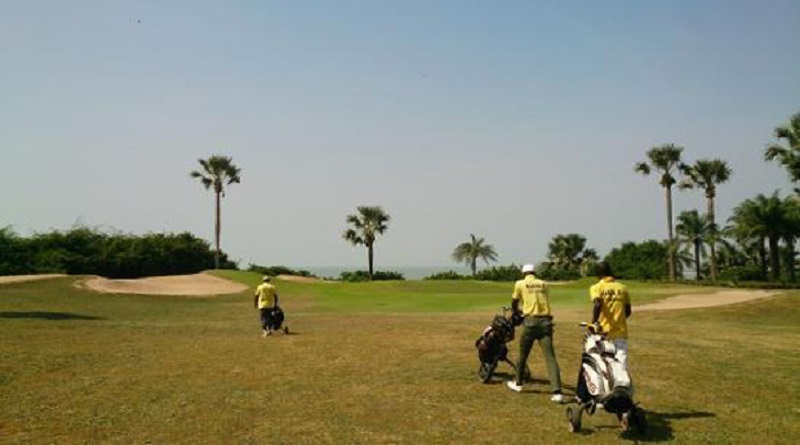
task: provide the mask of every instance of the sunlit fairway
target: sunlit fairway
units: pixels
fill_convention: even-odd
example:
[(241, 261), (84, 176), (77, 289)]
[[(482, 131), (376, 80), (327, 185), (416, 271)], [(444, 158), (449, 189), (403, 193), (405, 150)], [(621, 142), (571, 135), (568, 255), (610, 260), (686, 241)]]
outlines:
[[(508, 392), (500, 383), (485, 385), (478, 382), (474, 339), (510, 297), (511, 284), (463, 282), (293, 283), (276, 281), (293, 335), (261, 338), (251, 291), (229, 296), (198, 298), (98, 294), (71, 286), (77, 276), (45, 281), (0, 285), (0, 442), (45, 443), (480, 443), (600, 443), (672, 441), (676, 443), (792, 443), (800, 434), (796, 370), (800, 368), (800, 300), (798, 291), (761, 301), (722, 308), (636, 313), (635, 305), (687, 291), (686, 287), (631, 283), (635, 312), (631, 322), (631, 371), (637, 386), (637, 398), (648, 411), (651, 430), (646, 436), (621, 436), (614, 417), (604, 413), (584, 420), (586, 431), (578, 436), (568, 432), (563, 408), (548, 401), (545, 369), (537, 346), (530, 360), (537, 381), (522, 394)], [(551, 288), (557, 326), (556, 347), (568, 393), (572, 390), (579, 360), (581, 333), (575, 324), (589, 316), (586, 281)], [(254, 287), (260, 276), (241, 272), (218, 273)]]

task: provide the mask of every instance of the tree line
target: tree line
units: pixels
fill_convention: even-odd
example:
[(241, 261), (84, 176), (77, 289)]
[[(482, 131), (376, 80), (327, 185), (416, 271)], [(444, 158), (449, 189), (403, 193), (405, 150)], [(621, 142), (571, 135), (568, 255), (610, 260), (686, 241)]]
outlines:
[[(783, 197), (776, 191), (769, 195), (760, 194), (737, 205), (724, 226), (720, 227), (716, 220), (715, 200), (718, 187), (728, 181), (733, 173), (728, 163), (720, 159), (700, 159), (689, 165), (682, 160), (684, 148), (669, 143), (647, 150), (645, 161), (634, 164), (634, 172), (655, 176), (660, 187), (664, 188), (667, 229), (667, 241), (648, 240), (640, 243), (628, 242), (612, 250), (604, 259), (611, 264), (620, 277), (639, 279), (667, 279), (674, 281), (692, 269), (695, 279), (715, 282), (721, 279), (736, 281), (796, 281), (796, 242), (800, 234), (800, 190), (795, 186), (794, 194)], [(576, 233), (555, 236), (548, 246), (548, 261), (536, 267), (545, 275), (564, 277), (584, 276), (598, 257), (592, 249), (585, 249), (586, 238)], [(775, 161), (786, 169), (793, 184), (800, 182), (800, 112), (791, 117), (788, 123), (775, 128), (774, 135), (778, 141), (768, 145), (763, 154), (765, 161)], [(476, 260), (496, 261), (497, 254), (493, 246), (480, 237), (470, 234), (470, 241), (458, 245), (452, 253), (453, 260), (467, 264), (477, 279)], [(707, 208), (704, 214), (696, 209), (680, 212), (674, 225), (672, 195), (674, 186), (681, 190), (698, 190), (704, 193)], [(437, 275), (441, 277), (458, 275), (453, 272)]]
[[(147, 276), (196, 273), (214, 267), (216, 253), (207, 242), (187, 232), (179, 233), (154, 233), (143, 235), (108, 233), (88, 227), (75, 227), (69, 230), (38, 233), (28, 237), (19, 236), (10, 227), (0, 228), (0, 275), (13, 275), (47, 273), (60, 273), (80, 275), (99, 275), (112, 278), (133, 278)], [(220, 266), (236, 269), (236, 264), (228, 260), (224, 253), (219, 256)]]

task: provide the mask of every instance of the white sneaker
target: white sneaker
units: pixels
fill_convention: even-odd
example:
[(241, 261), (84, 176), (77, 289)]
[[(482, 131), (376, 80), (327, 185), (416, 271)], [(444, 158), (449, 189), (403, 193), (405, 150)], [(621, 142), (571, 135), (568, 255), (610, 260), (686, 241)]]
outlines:
[(506, 386), (511, 390), (517, 392), (522, 392), (523, 388), (523, 386), (521, 385), (517, 385), (515, 381), (513, 381), (509, 380), (508, 382), (507, 380)]
[(264, 329), (262, 336), (262, 337), (266, 338), (268, 336), (268, 332), (265, 330)]
[(558, 403), (560, 404), (565, 402), (567, 400), (566, 399), (562, 394), (558, 393), (559, 394), (553, 394), (550, 400), (553, 402)]

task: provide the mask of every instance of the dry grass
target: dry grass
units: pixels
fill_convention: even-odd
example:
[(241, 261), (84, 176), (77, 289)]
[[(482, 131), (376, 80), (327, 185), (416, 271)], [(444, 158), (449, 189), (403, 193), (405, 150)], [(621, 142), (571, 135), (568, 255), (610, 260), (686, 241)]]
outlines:
[[(407, 312), (346, 314), (339, 300), (335, 310), (326, 310), (316, 286), (282, 288), (289, 325), (297, 334), (261, 339), (250, 293), (204, 300), (163, 297), (98, 296), (69, 286), (71, 279), (0, 286), (0, 406), (0, 442), (39, 443), (476, 443), (517, 441), (523, 443), (618, 443), (621, 437), (614, 418), (601, 414), (587, 420), (587, 432), (577, 437), (567, 431), (563, 408), (548, 402), (546, 381), (528, 386), (523, 394), (509, 393), (499, 382), (483, 386), (476, 379), (477, 358), (472, 343), (494, 313), (485, 311)], [(686, 443), (787, 443), (800, 434), (794, 402), (799, 394), (792, 375), (799, 366), (795, 347), (800, 339), (798, 296), (790, 296), (722, 309), (639, 314), (632, 319), (631, 365), (640, 401), (650, 412), (651, 432), (646, 436), (621, 439)], [(556, 344), (565, 384), (572, 388), (579, 358), (580, 331), (572, 325), (584, 317), (584, 309), (565, 307), (559, 311)], [(538, 349), (530, 360), (536, 378), (547, 375)]]

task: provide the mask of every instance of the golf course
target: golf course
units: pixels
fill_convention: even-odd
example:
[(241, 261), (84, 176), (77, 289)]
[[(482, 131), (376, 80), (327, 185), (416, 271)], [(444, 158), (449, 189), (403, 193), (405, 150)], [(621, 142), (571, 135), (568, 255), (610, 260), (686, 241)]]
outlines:
[[(513, 284), (470, 281), (393, 281), (350, 283), (284, 278), (275, 279), (291, 333), (262, 338), (252, 293), (262, 276), (251, 272), (219, 271), (187, 277), (208, 284), (202, 276), (232, 285), (235, 293), (206, 295), (200, 292), (172, 295), (166, 284), (162, 292), (130, 293), (100, 291), (87, 285), (95, 276), (49, 276), (42, 280), (0, 281), (0, 443), (527, 443), (538, 437), (537, 443), (792, 443), (800, 434), (799, 410), (794, 402), (800, 393), (795, 374), (800, 367), (797, 345), (800, 340), (800, 291), (733, 291), (736, 303), (726, 306), (721, 289), (673, 284), (651, 284), (629, 281), (634, 314), (630, 319), (630, 370), (636, 386), (636, 399), (646, 411), (649, 428), (645, 434), (622, 433), (614, 416), (600, 412), (584, 419), (584, 428), (578, 435), (568, 431), (564, 405), (551, 404), (541, 350), (535, 345), (530, 361), (534, 381), (518, 394), (504, 388), (512, 370), (501, 363), (492, 382), (483, 385), (476, 376), (478, 362), (473, 341), (508, 301)], [(567, 395), (573, 395), (583, 332), (576, 324), (591, 316), (587, 290), (592, 278), (551, 286), (551, 301), (556, 324), (555, 344)], [(682, 309), (667, 304), (675, 295), (687, 301), (713, 301), (714, 306)], [(516, 340), (509, 345), (512, 360), (518, 355)]]

